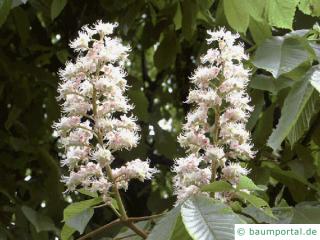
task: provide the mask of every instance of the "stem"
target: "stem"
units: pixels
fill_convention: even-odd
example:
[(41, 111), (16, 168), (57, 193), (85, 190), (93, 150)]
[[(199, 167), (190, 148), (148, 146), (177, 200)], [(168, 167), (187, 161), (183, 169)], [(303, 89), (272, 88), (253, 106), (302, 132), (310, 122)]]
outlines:
[(124, 223), (126, 224), (126, 225), (133, 230), (136, 234), (140, 236), (144, 239), (146, 239), (148, 235), (142, 230), (139, 228), (133, 223), (129, 221), (128, 223), (128, 221)]
[[(215, 119), (214, 123), (213, 140), (213, 144), (216, 144), (218, 142), (219, 134), (219, 130), (220, 126), (219, 121), (220, 111), (220, 107), (218, 106), (216, 107), (215, 108)], [(211, 182), (214, 182), (216, 177), (217, 165), (217, 163), (213, 161), (211, 163), (211, 174), (212, 172)]]
[[(113, 184), (112, 186), (114, 194), (115, 194), (115, 198), (117, 202), (121, 217), (120, 215), (121, 220), (127, 220), (128, 217), (127, 216), (124, 206), (122, 202), (121, 197), (119, 192), (115, 181), (113, 177), (112, 170), (109, 164), (106, 164), (106, 167), (107, 175), (109, 179)], [(97, 109), (96, 100), (97, 96), (96, 95), (96, 90), (94, 86), (93, 87), (93, 99), (92, 97), (93, 111), (94, 119), (96, 118), (97, 114)], [(100, 132), (97, 132), (98, 141), (100, 146), (103, 147), (103, 137)]]
[(117, 202), (118, 208), (119, 206), (119, 210), (121, 217), (120, 215), (121, 220), (127, 221), (128, 217), (122, 201), (119, 191), (117, 187), (117, 183), (114, 181), (112, 173), (112, 170), (109, 164), (108, 163), (106, 167), (107, 173), (107, 174), (110, 180), (113, 184), (112, 186), (114, 194), (115, 194), (115, 198)]
[(92, 131), (92, 130), (80, 125), (78, 125), (73, 128), (75, 129), (80, 128), (90, 132), (96, 137), (98, 137), (94, 131)]
[(77, 239), (78, 240), (84, 240), (94, 236), (118, 224), (122, 222), (120, 221), (122, 220), (119, 219), (115, 220), (94, 230), (87, 234)]
[[(123, 222), (137, 234), (141, 236), (144, 239), (148, 238), (146, 233), (131, 222), (128, 222), (128, 217), (124, 206), (117, 186), (117, 182), (114, 180), (111, 167), (110, 168), (110, 164), (106, 163), (106, 169), (107, 175), (109, 179), (113, 184), (112, 185), (112, 189), (115, 195), (115, 198), (117, 202), (117, 204), (119, 208), (120, 215), (119, 217), (121, 222)], [(95, 87), (93, 83), (93, 93), (92, 98), (93, 112), (94, 120), (96, 120), (97, 114), (97, 93)], [(102, 136), (100, 131), (97, 131), (96, 134), (98, 138), (98, 142), (101, 147), (103, 147), (103, 136)], [(99, 71), (96, 72), (99, 73)]]

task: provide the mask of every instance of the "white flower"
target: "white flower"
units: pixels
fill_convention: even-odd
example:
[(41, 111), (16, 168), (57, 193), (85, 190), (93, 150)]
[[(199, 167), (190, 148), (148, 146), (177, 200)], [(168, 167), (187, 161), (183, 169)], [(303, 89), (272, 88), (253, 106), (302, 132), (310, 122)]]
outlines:
[[(188, 157), (176, 159), (173, 170), (176, 174), (174, 181), (175, 193), (178, 199), (178, 203), (195, 194), (201, 194), (200, 187), (204, 184), (214, 181), (222, 177), (234, 184), (238, 182), (240, 175), (244, 175), (248, 173), (246, 169), (242, 167), (235, 161), (239, 159), (250, 159), (254, 157), (255, 153), (250, 142), (250, 133), (244, 128), (253, 109), (249, 104), (250, 98), (246, 92), (246, 88), (249, 80), (249, 70), (245, 69), (241, 61), (247, 58), (242, 44), (235, 44), (240, 35), (231, 33), (223, 28), (217, 31), (207, 31), (210, 36), (207, 40), (208, 43), (215, 43), (219, 49), (209, 49), (205, 55), (201, 57), (202, 64), (195, 71), (193, 75), (190, 79), (196, 88), (190, 91), (186, 102), (192, 104), (196, 107), (187, 114), (187, 120), (183, 127), (183, 132), (179, 135), (178, 140), (181, 146), (187, 149)], [(216, 197), (225, 201), (232, 199), (233, 194), (229, 192), (224, 192)]]
[(90, 41), (91, 40), (89, 35), (85, 32), (81, 32), (80, 30), (79, 34), (78, 38), (77, 38), (71, 42), (70, 43), (69, 45), (70, 47), (75, 49), (75, 51), (84, 51), (88, 49), (88, 44)]
[(208, 87), (210, 80), (211, 80), (215, 79), (218, 75), (220, 71), (220, 68), (213, 66), (209, 67), (200, 67), (195, 71), (194, 75), (190, 78), (193, 82), (195, 84), (199, 87), (201, 88), (205, 88)]
[(128, 172), (131, 177), (129, 178), (135, 178), (141, 180), (139, 181), (150, 180), (152, 177), (157, 171), (155, 168), (150, 168), (149, 163), (149, 161), (141, 161), (140, 159), (136, 159), (136, 160), (131, 161), (126, 164), (126, 168)]
[[(149, 161), (134, 160), (119, 168), (110, 171), (110, 165), (115, 159), (112, 153), (117, 150), (130, 149), (137, 146), (139, 138), (138, 132), (139, 128), (136, 123), (136, 117), (125, 115), (133, 108), (125, 94), (127, 88), (126, 73), (123, 67), (130, 48), (123, 45), (120, 39), (105, 36), (112, 34), (117, 24), (105, 23), (99, 21), (92, 27), (84, 26), (76, 39), (71, 42), (69, 46), (79, 53), (74, 63), (67, 61), (65, 69), (59, 70), (59, 75), (62, 81), (58, 88), (59, 95), (57, 99), (62, 101), (62, 109), (63, 115), (59, 121), (53, 124), (55, 131), (55, 136), (59, 137), (60, 144), (65, 150), (65, 155), (60, 164), (68, 166), (70, 174), (62, 178), (69, 191), (74, 191), (78, 188), (83, 188), (88, 191), (100, 193), (106, 203), (111, 203), (111, 197), (110, 193), (114, 187), (127, 189), (130, 178), (135, 178), (141, 180), (150, 179), (157, 170), (149, 167)], [(96, 39), (98, 34), (101, 39)]]
[(98, 145), (96, 149), (93, 151), (92, 155), (92, 159), (98, 162), (101, 166), (105, 166), (107, 164), (111, 164), (114, 159), (114, 157), (112, 155), (111, 151), (107, 149), (102, 147), (103, 146)]
[(75, 168), (81, 162), (83, 162), (88, 161), (89, 153), (89, 149), (88, 147), (84, 147), (76, 146), (77, 147), (72, 146), (68, 148), (66, 153), (66, 157), (61, 163), (62, 166), (67, 165), (71, 169)]
[(127, 52), (130, 51), (130, 48), (123, 45), (121, 43), (119, 39), (114, 39), (107, 37), (105, 39), (105, 48), (99, 53), (102, 59), (109, 62), (114, 62), (120, 60), (120, 61), (125, 59), (127, 56)]
[(182, 203), (190, 197), (196, 195), (200, 194), (207, 195), (209, 194), (201, 193), (201, 192), (200, 188), (194, 185), (189, 185), (191, 186), (183, 187), (177, 187), (175, 190), (175, 195), (177, 195), (177, 203), (174, 205), (179, 205), (177, 204)]
[(53, 124), (54, 128), (58, 130), (60, 132), (66, 132), (70, 130), (75, 127), (79, 126), (81, 121), (80, 117), (76, 116), (73, 116), (69, 117), (62, 117), (59, 122)]
[(223, 179), (230, 181), (232, 184), (236, 185), (239, 181), (240, 176), (242, 175), (246, 175), (251, 171), (245, 168), (241, 167), (239, 163), (230, 163), (230, 165), (225, 167), (222, 169)]
[(237, 122), (242, 121), (242, 122), (247, 120), (249, 116), (247, 112), (244, 111), (240, 108), (227, 108), (224, 113), (221, 115), (220, 120), (220, 124), (224, 124), (228, 122)]
[(183, 174), (187, 172), (192, 172), (199, 168), (198, 167), (201, 161), (203, 161), (203, 158), (201, 157), (196, 156), (195, 154), (192, 154), (184, 158), (179, 158), (175, 160), (175, 165), (173, 169), (176, 173)]
[(108, 144), (109, 148), (113, 150), (128, 149), (128, 150), (134, 147), (136, 147), (139, 139), (139, 136), (133, 131), (131, 131), (127, 129), (119, 129), (119, 130), (106, 133), (105, 138), (107, 141), (108, 139)]
[(208, 90), (190, 90), (188, 98), (187, 103), (204, 103), (209, 107), (222, 104), (221, 103), (221, 99), (214, 90), (210, 89)]
[(70, 116), (81, 116), (86, 115), (86, 114), (91, 108), (91, 104), (80, 96), (74, 95), (67, 95), (65, 101), (62, 106), (63, 108), (62, 110)]
[(219, 64), (220, 62), (220, 51), (216, 49), (209, 49), (206, 54), (201, 57), (201, 61), (202, 63), (206, 63), (208, 62), (212, 64), (216, 63)]
[(93, 29), (98, 33), (104, 36), (104, 35), (108, 35), (112, 34), (114, 30), (118, 25), (117, 23), (104, 23), (100, 20), (98, 21), (94, 24), (94, 25)]
[(213, 146), (211, 146), (206, 149), (205, 158), (210, 164), (212, 161), (216, 163), (222, 167), (224, 167), (224, 164), (226, 160), (225, 155), (224, 149), (221, 147)]
[(113, 175), (120, 188), (127, 190), (129, 181), (132, 179), (139, 179), (137, 180), (144, 182), (142, 181), (148, 180), (152, 178), (154, 174), (158, 172), (159, 171), (154, 168), (150, 168), (149, 163), (149, 161), (142, 161), (138, 159), (126, 163), (126, 165), (119, 168), (113, 169)]

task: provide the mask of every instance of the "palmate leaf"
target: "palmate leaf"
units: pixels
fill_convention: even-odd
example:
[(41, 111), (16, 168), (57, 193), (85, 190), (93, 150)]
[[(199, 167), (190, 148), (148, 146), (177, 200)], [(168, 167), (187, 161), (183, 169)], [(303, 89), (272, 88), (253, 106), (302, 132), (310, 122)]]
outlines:
[(51, 19), (53, 20), (58, 16), (59, 16), (62, 11), (66, 5), (67, 4), (67, 0), (53, 0), (51, 6)]
[(270, 24), (279, 28), (292, 29), (292, 25), (296, 9), (296, 7), (299, 2), (299, 0), (268, 0), (267, 3), (267, 13), (268, 19)]
[(207, 192), (220, 192), (233, 190), (233, 188), (231, 184), (223, 180), (219, 180), (221, 181), (215, 181), (209, 184), (205, 185), (201, 187), (201, 190)]
[(272, 33), (270, 25), (265, 21), (258, 21), (252, 17), (250, 18), (249, 29), (253, 39), (258, 46), (263, 43), (266, 39), (272, 36)]
[(209, 198), (204, 196), (197, 196), (188, 200), (182, 205), (181, 210), (182, 219), (185, 226), (188, 232), (192, 237), (193, 239), (202, 240), (234, 240), (234, 224), (244, 223), (244, 221), (240, 219), (240, 217), (233, 212), (229, 207), (222, 203)]
[(293, 217), (291, 221), (291, 224), (320, 224), (320, 207), (318, 202), (302, 202), (298, 204), (293, 209)]
[(94, 213), (92, 206), (96, 205), (102, 202), (102, 199), (98, 197), (93, 199), (82, 201), (71, 204), (65, 208), (64, 213), (64, 220), (67, 225), (72, 228), (77, 230), (81, 234), (82, 234), (86, 227), (88, 223), (92, 217)]
[(320, 14), (320, 2), (317, 0), (300, 0), (299, 5), (298, 4), (299, 10), (300, 10), (304, 13), (308, 15), (314, 16), (314, 17), (318, 16), (319, 18)]
[(240, 177), (239, 182), (237, 185), (237, 188), (238, 190), (243, 189), (250, 190), (255, 191), (253, 190), (258, 190), (262, 191), (263, 190), (262, 188), (257, 186), (251, 179), (246, 176), (245, 177), (244, 175)]
[(311, 59), (310, 55), (301, 39), (297, 37), (292, 38), (284, 37), (274, 37), (269, 39), (268, 39), (257, 49), (256, 54), (254, 58), (253, 63), (256, 67), (261, 68), (269, 72), (271, 72), (274, 78), (278, 78), (281, 74), (287, 73), (297, 68), (298, 66), (307, 61)]
[(55, 231), (57, 230), (53, 222), (50, 218), (46, 216), (41, 214), (38, 212), (27, 206), (22, 206), (21, 209), (24, 214), (26, 217), (32, 224), (35, 228), (37, 232), (46, 231)]
[(249, 11), (247, 6), (246, 1), (231, 0), (224, 0), (223, 2), (224, 10), (227, 20), (231, 27), (235, 29), (237, 31), (245, 33), (249, 25), (249, 20), (250, 16), (249, 15)]
[(279, 122), (277, 126), (273, 131), (271, 135), (268, 140), (267, 144), (275, 151), (279, 150), (282, 142), (285, 138), (289, 139), (291, 146), (304, 134), (305, 130), (307, 130), (309, 126), (310, 121), (312, 117), (318, 110), (315, 104), (317, 104), (319, 96), (313, 94), (314, 90), (309, 81), (310, 77), (316, 68), (312, 67), (307, 73), (304, 79), (298, 82), (293, 86), (285, 100), (282, 108), (281, 115)]
[(177, 206), (170, 211), (158, 222), (149, 235), (147, 239), (148, 240), (175, 240), (182, 239), (187, 240), (191, 239), (184, 226), (181, 219), (181, 206)]
[(292, 146), (297, 142), (310, 127), (310, 122), (313, 116), (318, 112), (319, 112), (319, 106), (320, 100), (319, 93), (315, 91), (313, 91), (298, 119), (295, 125), (293, 126), (288, 135), (287, 138)]
[(76, 230), (72, 228), (66, 224), (64, 224), (64, 226), (62, 228), (60, 236), (62, 240), (67, 240), (72, 239), (72, 235)]

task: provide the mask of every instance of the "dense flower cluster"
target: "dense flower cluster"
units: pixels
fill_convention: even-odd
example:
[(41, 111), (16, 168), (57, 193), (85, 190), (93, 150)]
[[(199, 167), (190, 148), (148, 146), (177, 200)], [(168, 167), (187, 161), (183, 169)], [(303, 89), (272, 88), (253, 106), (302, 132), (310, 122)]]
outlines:
[(124, 94), (127, 88), (126, 73), (123, 67), (130, 49), (122, 44), (120, 39), (111, 37), (117, 24), (104, 23), (99, 21), (91, 27), (84, 26), (75, 40), (70, 43), (70, 47), (79, 53), (75, 63), (68, 62), (65, 68), (58, 73), (62, 81), (58, 88), (59, 94), (58, 99), (63, 101), (62, 108), (64, 113), (59, 122), (54, 124), (56, 134), (60, 137), (60, 144), (65, 150), (65, 157), (62, 161), (62, 165), (68, 166), (71, 175), (62, 178), (70, 192), (80, 187), (93, 192), (99, 192), (107, 202), (109, 198), (109, 194), (111, 187), (127, 189), (129, 180), (135, 178), (143, 181), (152, 177), (156, 170), (149, 167), (149, 162), (137, 159), (128, 163), (120, 168), (113, 169), (109, 166), (114, 160), (113, 152), (124, 148), (129, 150), (137, 145), (139, 138), (138, 132), (139, 128), (135, 123), (136, 119), (128, 114), (133, 107)]
[[(245, 160), (253, 158), (255, 154), (250, 143), (250, 133), (246, 130), (245, 126), (249, 116), (253, 108), (248, 105), (250, 99), (245, 90), (248, 82), (249, 75), (249, 71), (243, 67), (242, 60), (247, 59), (243, 45), (234, 43), (239, 36), (223, 29), (214, 32), (208, 31), (209, 37), (206, 42), (217, 44), (217, 49), (209, 49), (205, 55), (201, 57), (202, 66), (198, 67), (190, 79), (195, 86), (190, 92), (186, 103), (194, 104), (195, 108), (187, 116), (187, 121), (184, 125), (182, 134), (178, 138), (179, 142), (182, 147), (186, 148), (189, 155), (183, 158), (176, 159), (173, 170), (176, 174), (174, 180), (175, 190), (179, 203), (191, 195), (199, 193), (201, 185), (206, 184), (221, 178), (228, 181), (234, 185), (238, 183), (240, 176), (248, 174), (248, 170), (240, 166), (239, 159)], [(209, 116), (213, 114), (213, 121)]]

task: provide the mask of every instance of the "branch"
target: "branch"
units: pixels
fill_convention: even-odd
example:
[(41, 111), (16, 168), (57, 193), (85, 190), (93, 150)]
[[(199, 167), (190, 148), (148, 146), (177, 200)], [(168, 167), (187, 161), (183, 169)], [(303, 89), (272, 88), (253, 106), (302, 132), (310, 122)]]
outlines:
[(146, 233), (135, 225), (135, 224), (130, 221), (126, 221), (124, 222), (125, 224), (126, 225), (138, 235), (142, 237), (144, 239), (146, 239), (148, 235), (146, 234), (148, 233)]
[(84, 240), (94, 236), (114, 226), (122, 222), (120, 219), (116, 219), (118, 220), (115, 220), (94, 230), (87, 234), (77, 239), (78, 240)]
[(162, 216), (166, 213), (162, 213), (160, 214), (153, 215), (149, 216), (137, 217), (130, 217), (129, 216), (128, 221), (134, 222), (146, 220), (151, 219), (157, 218)]

